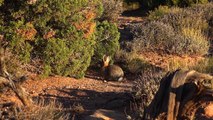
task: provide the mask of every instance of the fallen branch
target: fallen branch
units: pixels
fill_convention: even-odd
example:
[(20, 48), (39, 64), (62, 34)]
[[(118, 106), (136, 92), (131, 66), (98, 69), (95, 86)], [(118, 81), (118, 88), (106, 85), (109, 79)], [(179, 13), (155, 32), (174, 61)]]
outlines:
[(3, 85), (3, 87), (8, 87), (12, 89), (15, 93), (18, 98), (20, 99), (23, 104), (23, 105), (28, 106), (30, 106), (32, 104), (32, 100), (31, 98), (25, 90), (20, 84), (19, 82), (14, 82), (14, 80), (9, 79), (11, 78), (0, 77), (0, 85), (4, 84)]

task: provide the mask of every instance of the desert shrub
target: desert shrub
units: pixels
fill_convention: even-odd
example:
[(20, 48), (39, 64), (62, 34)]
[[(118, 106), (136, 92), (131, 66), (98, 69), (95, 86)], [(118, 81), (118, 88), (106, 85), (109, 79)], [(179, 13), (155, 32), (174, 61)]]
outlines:
[(87, 39), (79, 37), (76, 36), (75, 39), (70, 40), (68, 39), (70, 43), (68, 45), (69, 49), (70, 47), (69, 59), (69, 63), (66, 67), (65, 70), (65, 75), (73, 76), (77, 78), (80, 78), (84, 76), (86, 71), (90, 64), (92, 56), (94, 55), (94, 48), (95, 42), (94, 36), (90, 37), (92, 38)]
[[(209, 48), (209, 44), (207, 39), (200, 32), (193, 29), (187, 29), (190, 31), (185, 31), (182, 33), (176, 32), (176, 30), (171, 26), (167, 24), (165, 24), (161, 22), (157, 22), (153, 21), (155, 22), (151, 22), (140, 25), (135, 25), (135, 29), (133, 26), (132, 32), (133, 36), (132, 48), (133, 52), (134, 50), (138, 52), (147, 51), (156, 51), (160, 52), (161, 51), (165, 53), (174, 54), (179, 54), (177, 55), (184, 54), (189, 54), (187, 55), (195, 54), (202, 55), (207, 53)], [(190, 34), (187, 33), (192, 33)]]
[[(131, 44), (132, 44), (131, 49), (132, 47), (132, 51), (141, 52), (145, 50), (156, 50), (161, 48), (164, 50), (167, 45), (164, 44), (173, 44), (171, 38), (175, 38), (175, 34), (173, 29), (172, 27), (162, 23), (158, 22), (148, 22), (143, 24), (140, 24), (140, 23), (130, 26), (131, 32), (133, 35), (133, 40)], [(167, 42), (167, 40), (169, 40), (172, 42)], [(171, 33), (168, 33), (169, 32)]]
[[(50, 0), (36, 1), (29, 0), (27, 1), (19, 1), (14, 0), (10, 1), (4, 1), (0, 8), (0, 32), (4, 37), (8, 44), (7, 48), (11, 50), (13, 54), (15, 54), (20, 57), (20, 59), (26, 63), (28, 63), (35, 58), (40, 58), (44, 69), (43, 74), (56, 74), (68, 76), (73, 76), (78, 78), (83, 77), (87, 68), (90, 64), (91, 58), (94, 53), (94, 47), (96, 42), (96, 26), (97, 18), (101, 18), (100, 17), (103, 11), (103, 6), (101, 2), (97, 0), (83, 0), (79, 1), (75, 0), (70, 0), (62, 2), (57, 0), (48, 1)], [(115, 40), (119, 39), (117, 30), (114, 25), (108, 25), (108, 27), (104, 27), (100, 29), (107, 29), (106, 31), (110, 31)], [(104, 37), (100, 35), (97, 38)], [(113, 29), (112, 32), (108, 29)], [(104, 34), (109, 35), (105, 32)]]
[(203, 3), (201, 4), (208, 3), (208, 0), (166, 0), (167, 2), (167, 4), (172, 5), (185, 6), (192, 6), (194, 4)]
[[(183, 27), (184, 28), (189, 28), (201, 30), (201, 32), (203, 32), (208, 28), (208, 24), (206, 20), (204, 19), (203, 18), (202, 14), (196, 13), (197, 14), (192, 13), (189, 11), (185, 9), (186, 10), (179, 11), (181, 12), (174, 13), (170, 13), (166, 15), (165, 15), (157, 21), (161, 21), (166, 24), (170, 24), (176, 31), (181, 31)], [(196, 21), (194, 20), (195, 18), (196, 20)]]
[(170, 54), (185, 54), (190, 55), (192, 54), (203, 55), (208, 53), (209, 45), (208, 37), (210, 38), (209, 34), (209, 30), (211, 29), (210, 23), (210, 19), (212, 15), (206, 11), (212, 11), (212, 3), (208, 3), (210, 4), (206, 4), (207, 8), (201, 9), (206, 5), (199, 5), (184, 9), (161, 7), (152, 12), (151, 11), (149, 16), (151, 21), (145, 22), (141, 24), (132, 25), (130, 28), (134, 39), (132, 45), (132, 50), (140, 51), (147, 50), (152, 50), (163, 51)]
[(123, 1), (121, 0), (101, 0), (103, 1), (104, 9), (103, 13), (101, 17), (101, 21), (106, 20), (112, 22), (116, 22), (120, 14), (122, 13), (123, 9)]
[(201, 32), (201, 31), (193, 29), (185, 28), (186, 29), (182, 29), (182, 34), (185, 39), (186, 43), (187, 42), (185, 46), (184, 50), (189, 53), (201, 55), (207, 54), (209, 49), (209, 43), (207, 39)]
[[(158, 20), (164, 22), (164, 23), (172, 25), (174, 29), (178, 30), (176, 31), (181, 31), (183, 27), (184, 28), (190, 28), (194, 29), (201, 30), (202, 33), (207, 34), (206, 32), (207, 32), (209, 28), (209, 24), (210, 20), (212, 17), (212, 13), (208, 11), (212, 11), (213, 9), (213, 5), (212, 3), (208, 3), (208, 4), (201, 5), (197, 5), (183, 9), (179, 9), (178, 12), (173, 12), (175, 8), (171, 8), (170, 11), (172, 11), (168, 13), (159, 18)], [(196, 22), (195, 20), (196, 18)]]
[[(142, 24), (137, 24), (133, 26), (131, 32), (133, 35), (132, 50), (135, 51), (139, 52), (146, 51), (160, 51), (171, 54), (203, 54), (208, 51), (208, 41), (204, 38), (200, 40), (201, 39), (192, 39), (185, 37), (180, 34), (176, 34), (178, 33), (173, 29), (173, 27), (167, 24), (160, 22), (152, 21), (154, 22), (150, 22)], [(197, 41), (198, 41), (202, 42), (203, 46), (200, 47), (197, 43)], [(198, 50), (196, 49), (199, 48)]]
[(182, 7), (191, 6), (195, 4), (199, 4), (197, 3), (203, 4), (208, 3), (208, 0), (137, 0), (135, 1), (139, 1), (143, 8), (144, 7), (150, 9), (152, 9), (161, 5), (174, 6), (178, 6)]
[(4, 76), (3, 74), (4, 74), (5, 71), (13, 75), (13, 77), (18, 77), (23, 75), (24, 73), (22, 68), (21, 67), (22, 63), (23, 64), (17, 55), (13, 54), (9, 49), (3, 49), (5, 48), (5, 44), (6, 44), (4, 40), (0, 38), (0, 77), (1, 75)]
[[(193, 39), (194, 42), (198, 42), (198, 43), (205, 39), (207, 39), (205, 41), (212, 38), (211, 32), (212, 26), (211, 22), (212, 20), (212, 16), (213, 16), (212, 12), (208, 12), (213, 10), (213, 5), (211, 2), (207, 4), (201, 4), (195, 5), (191, 7), (184, 8), (178, 8), (174, 7), (168, 9), (170, 10), (166, 10), (166, 12), (159, 12), (163, 14), (158, 14), (159, 11), (165, 11), (160, 9), (160, 7), (154, 11), (150, 12), (150, 16), (149, 17), (152, 21), (153, 19), (159, 21), (160, 21), (166, 24), (170, 24), (175, 30), (177, 32), (184, 35), (183, 36), (190, 42)], [(202, 51), (208, 48), (205, 47), (201, 47), (204, 48)], [(203, 42), (200, 44), (203, 46), (207, 46), (203, 44), (202, 45)], [(196, 22), (195, 20), (196, 18)]]
[(142, 72), (152, 68), (153, 68), (155, 67), (148, 62), (143, 59), (145, 58), (140, 57), (136, 52), (132, 51), (133, 52), (127, 52), (126, 50), (122, 50), (122, 49), (118, 51), (117, 51), (115, 55), (115, 62), (120, 64), (119, 65), (123, 68), (123, 70), (127, 73), (133, 74), (136, 77), (142, 73)]
[(151, 68), (141, 72), (143, 73), (141, 75), (136, 81), (136, 84), (133, 89), (134, 93), (133, 91), (134, 94), (133, 94), (135, 101), (133, 104), (133, 110), (136, 115), (134, 116), (139, 116), (137, 117), (142, 118), (144, 114), (144, 112), (148, 105), (150, 104), (154, 97), (160, 85), (160, 82), (163, 77), (165, 74), (165, 72), (155, 69)]
[(108, 21), (102, 21), (104, 22), (100, 22), (97, 26), (96, 39), (95, 50), (93, 58), (93, 64), (97, 63), (101, 61), (104, 54), (114, 57), (115, 54), (119, 49), (120, 48), (119, 43), (120, 34), (116, 25), (112, 23), (106, 22)]
[(14, 118), (18, 119), (22, 119), (37, 120), (57, 120), (55, 119), (60, 120), (68, 120), (69, 118), (69, 114), (64, 113), (62, 110), (62, 105), (58, 105), (54, 102), (51, 102), (47, 104), (44, 104), (44, 102), (39, 102), (38, 105), (33, 106), (28, 108), (25, 108), (24, 111), (16, 113), (16, 117)]
[(123, 10), (126, 11), (139, 9), (141, 7), (139, 1), (135, 0), (123, 0)]
[(175, 7), (169, 8), (169, 6), (162, 6), (160, 5), (159, 7), (154, 9), (153, 11), (149, 11), (148, 17), (150, 20), (154, 20), (158, 19), (166, 14), (171, 13), (176, 13), (180, 11), (181, 9), (182, 8)]
[(211, 17), (212, 19), (213, 13), (211, 12), (209, 12), (213, 10), (213, 3), (211, 2), (207, 3), (209, 4), (201, 4), (195, 5), (191, 7), (185, 8), (188, 10), (193, 14), (197, 13), (202, 15), (202, 17), (208, 21), (210, 21)]
[(194, 66), (190, 67), (190, 69), (192, 69), (202, 73), (206, 73), (213, 74), (213, 57), (207, 57), (209, 58), (205, 58), (205, 59), (200, 61), (199, 63)]
[[(212, 16), (212, 12), (208, 12), (211, 11), (212, 11), (212, 2), (205, 4), (200, 4), (194, 5), (190, 7), (183, 8), (177, 7), (161, 6), (161, 5), (157, 8), (156, 8), (153, 10), (149, 12), (149, 18), (153, 20), (153, 19), (156, 20), (156, 19), (164, 17), (164, 14), (167, 18), (169, 15), (167, 14), (173, 14), (171, 15), (175, 14), (176, 15), (173, 19), (175, 18), (180, 19), (184, 18), (185, 17), (186, 19), (186, 16), (194, 17), (198, 17), (199, 19), (201, 18), (208, 21), (210, 20)], [(183, 14), (182, 16), (180, 15)], [(195, 20), (194, 22), (196, 22)], [(199, 20), (198, 22), (200, 22)]]
[[(46, 68), (51, 68), (51, 73), (59, 74), (59, 75), (64, 73), (64, 69), (67, 64), (68, 64), (69, 60), (69, 49), (64, 41), (65, 40), (52, 38), (48, 40), (46, 46), (44, 50), (44, 56), (43, 56), (45, 63), (45, 65), (49, 65), (49, 67), (46, 66)], [(46, 69), (46, 72), (50, 70)]]
[(190, 14), (197, 14), (201, 15), (203, 20), (205, 20), (208, 24), (209, 25), (204, 24), (206, 25), (206, 29), (203, 30), (204, 34), (209, 38), (212, 39), (213, 24), (212, 20), (213, 22), (213, 13), (208, 11), (213, 11), (213, 4), (211, 1), (210, 3), (203, 5), (201, 4), (197, 5), (187, 8), (186, 9), (192, 13)]
[(165, 3), (165, 0), (139, 0), (140, 4), (141, 2), (142, 7), (149, 8), (147, 9), (152, 9), (160, 5)]
[(149, 64), (145, 61), (142, 59), (139, 58), (135, 58), (133, 59), (127, 63), (127, 67), (129, 72), (136, 74), (141, 72), (142, 71), (143, 71), (149, 68), (150, 66), (150, 64)]
[(181, 59), (177, 59), (173, 58), (168, 60), (168, 64), (166, 70), (169, 71), (174, 71), (178, 69), (183, 69), (187, 70), (192, 66), (195, 64), (197, 64), (197, 62), (192, 63), (194, 64), (187, 62), (188, 61)]
[(5, 42), (7, 39), (8, 45), (13, 53), (14, 54), (16, 54), (22, 61), (26, 63), (30, 61), (30, 52), (31, 52), (33, 48), (30, 44), (30, 41), (35, 39), (34, 38), (34, 37), (37, 31), (35, 30), (33, 25), (29, 23), (27, 23), (25, 24), (23, 20), (19, 20), (17, 21), (13, 21), (9, 23), (9, 26), (11, 27), (5, 27), (4, 26), (5, 30), (3, 30), (3, 34)]

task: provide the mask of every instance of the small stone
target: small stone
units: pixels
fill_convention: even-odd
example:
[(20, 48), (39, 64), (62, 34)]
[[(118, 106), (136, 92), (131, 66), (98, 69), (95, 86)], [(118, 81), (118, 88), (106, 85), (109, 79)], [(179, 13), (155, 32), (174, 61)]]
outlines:
[(107, 83), (107, 81), (105, 80), (102, 82)]
[(126, 118), (129, 120), (132, 120), (131, 116), (129, 115), (128, 114)]

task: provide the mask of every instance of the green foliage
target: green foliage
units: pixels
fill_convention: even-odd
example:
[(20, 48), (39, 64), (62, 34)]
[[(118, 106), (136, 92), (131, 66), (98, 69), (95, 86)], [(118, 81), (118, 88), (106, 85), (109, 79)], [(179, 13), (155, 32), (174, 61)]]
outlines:
[(10, 23), (10, 27), (4, 27), (6, 28), (3, 32), (5, 39), (8, 40), (10, 48), (13, 52), (13, 54), (16, 54), (22, 61), (26, 63), (30, 61), (30, 52), (31, 52), (33, 48), (32, 47), (29, 43), (25, 37), (26, 36), (22, 36), (22, 34), (18, 33), (22, 28), (26, 27), (26, 26), (23, 21), (24, 20), (19, 20), (21, 21), (13, 21)]
[(64, 40), (57, 38), (59, 39), (53, 38), (52, 38), (48, 40), (46, 46), (44, 50), (44, 60), (46, 65), (45, 69), (46, 67), (46, 72), (50, 70), (48, 70), (49, 67), (48, 66), (52, 67), (51, 68), (51, 73), (59, 74), (59, 75), (64, 73), (64, 69), (67, 64), (68, 64), (69, 60), (69, 49), (66, 45), (64, 41)]
[(103, 21), (97, 25), (96, 42), (95, 49), (95, 53), (93, 59), (93, 64), (95, 64), (101, 61), (104, 54), (108, 55), (113, 57), (116, 51), (118, 51), (120, 47), (119, 44), (120, 32), (119, 34), (118, 29), (116, 25), (112, 23), (106, 22), (108, 21)]
[[(97, 40), (95, 35), (96, 31), (96, 20), (101, 17), (103, 11), (103, 7), (102, 3), (98, 0), (62, 0), (64, 1), (52, 0), (33, 1), (29, 0), (25, 1), (19, 1), (13, 0), (11, 1), (4, 1), (4, 4), (1, 4), (0, 9), (0, 32), (4, 37), (4, 41), (9, 44), (6, 47), (19, 57), (20, 59), (26, 63), (28, 63), (35, 58), (40, 58), (41, 60), (44, 75), (54, 74), (68, 76), (73, 76), (77, 78), (80, 78), (84, 76), (86, 70), (90, 64), (92, 56), (94, 55), (95, 44)], [(119, 36), (118, 31), (115, 25), (107, 25), (109, 23), (105, 23), (107, 27), (104, 27), (98, 30), (102, 30), (102, 35), (96, 37), (100, 40), (105, 35), (113, 35), (110, 38), (113, 42), (115, 38), (118, 42)], [(109, 42), (112, 47), (115, 44)]]
[(89, 66), (91, 61), (91, 57), (93, 56), (94, 52), (94, 38), (90, 38), (92, 39), (87, 39), (79, 40), (77, 39), (72, 41), (70, 48), (71, 52), (70, 53), (70, 63), (66, 68), (65, 70), (68, 71), (70, 71), (70, 73), (65, 73), (65, 75), (68, 75), (73, 76), (77, 78), (80, 78), (84, 76), (85, 74), (85, 72)]

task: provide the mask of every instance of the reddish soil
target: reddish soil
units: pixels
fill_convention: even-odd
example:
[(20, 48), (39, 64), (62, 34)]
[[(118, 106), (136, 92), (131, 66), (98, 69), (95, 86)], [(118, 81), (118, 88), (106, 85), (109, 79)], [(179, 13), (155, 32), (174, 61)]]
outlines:
[[(89, 114), (93, 111), (97, 109), (102, 108), (124, 111), (124, 108), (128, 107), (129, 100), (131, 96), (130, 95), (131, 90), (133, 86), (133, 81), (113, 82), (114, 81), (105, 82), (101, 80), (89, 78), (77, 79), (72, 78), (68, 77), (54, 76), (46, 78), (41, 78), (37, 75), (32, 74), (29, 76), (29, 80), (27, 80), (21, 85), (24, 87), (31, 97), (33, 97), (34, 102), (41, 100), (48, 101), (56, 101), (56, 103), (62, 104), (63, 108), (73, 109), (74, 106), (79, 105), (83, 107), (83, 111), (76, 111), (79, 112), (83, 112), (84, 116)], [(5, 93), (1, 95), (0, 104), (11, 102), (13, 102), (17, 103), (21, 105), (21, 103), (15, 95), (11, 90), (10, 90), (3, 92)]]

